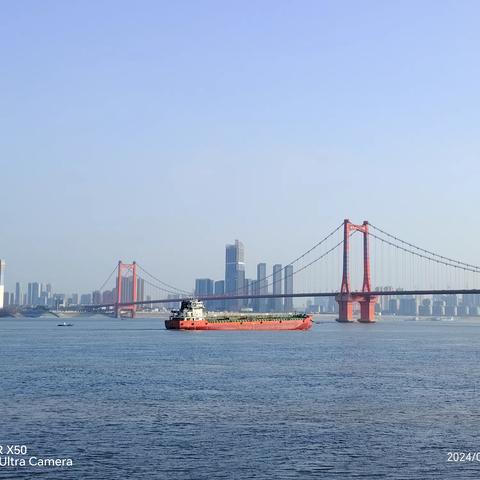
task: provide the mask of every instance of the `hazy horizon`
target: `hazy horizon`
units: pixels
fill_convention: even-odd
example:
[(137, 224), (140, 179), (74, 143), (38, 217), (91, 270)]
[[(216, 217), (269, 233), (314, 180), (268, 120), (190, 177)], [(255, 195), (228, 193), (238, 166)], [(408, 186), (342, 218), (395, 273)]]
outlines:
[(477, 217), (480, 138), (479, 2), (419, 2), (249, 2), (112, 2), (4, 2), (0, 8), (0, 102), (3, 227), (0, 242), (0, 257), (7, 261), (6, 288), (11, 291), (16, 281), (51, 282), (57, 292), (87, 292), (97, 288), (119, 260), (139, 262), (160, 278), (184, 289), (192, 289), (194, 277), (223, 278), (225, 245), (239, 238), (245, 245), (247, 276), (253, 277), (257, 262), (286, 264), (348, 218), (357, 223), (367, 220), (410, 241), (453, 258), (480, 264), (479, 228)]

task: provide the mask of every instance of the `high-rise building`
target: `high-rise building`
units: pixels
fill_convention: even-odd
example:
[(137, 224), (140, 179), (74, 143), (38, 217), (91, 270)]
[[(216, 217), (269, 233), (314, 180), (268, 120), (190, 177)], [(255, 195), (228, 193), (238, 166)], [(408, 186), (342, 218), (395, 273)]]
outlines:
[(28, 305), (32, 305), (32, 284), (30, 281), (27, 286), (27, 300), (26, 304)]
[(418, 314), (421, 316), (428, 316), (432, 315), (432, 303), (430, 298), (425, 298), (421, 300), (421, 304), (418, 305)]
[[(389, 310), (389, 304), (391, 297), (392, 296), (387, 295), (383, 295), (378, 297), (377, 301), (380, 306), (380, 312), (388, 312)], [(388, 286), (382, 287), (383, 286), (374, 287), (376, 291), (392, 291), (393, 287), (392, 286)]]
[(114, 294), (113, 290), (107, 290), (102, 292), (102, 303), (105, 304), (110, 304), (115, 303)]
[(17, 306), (21, 306), (22, 304), (22, 297), (21, 286), (19, 282), (16, 282), (15, 293), (15, 303)]
[[(293, 294), (293, 265), (287, 265), (284, 270), (284, 294)], [(284, 312), (293, 312), (293, 297), (285, 297), (284, 302)]]
[(327, 308), (327, 312), (330, 313), (338, 313), (339, 309), (338, 303), (335, 299), (334, 297), (328, 297)]
[(101, 292), (97, 290), (95, 290), (92, 294), (92, 302), (94, 305), (98, 305), (102, 303), (102, 299)]
[[(196, 297), (212, 296), (214, 291), (214, 280), (207, 278), (201, 278), (195, 280), (195, 289), (194, 293)], [(212, 310), (215, 306), (214, 302), (210, 301), (205, 301), (205, 305), (208, 310)]]
[(37, 282), (33, 282), (32, 285), (32, 303), (36, 305), (40, 303), (41, 284)]
[[(215, 281), (214, 284), (214, 295), (216, 296), (220, 296), (224, 295), (225, 291), (225, 283), (224, 279), (219, 281)], [(214, 306), (214, 310), (221, 311), (225, 310), (225, 301), (223, 300), (218, 300), (213, 302)]]
[(438, 315), (440, 316), (445, 315), (445, 301), (443, 300), (434, 300), (432, 306), (432, 315)]
[[(282, 293), (282, 264), (275, 264), (273, 267), (273, 274), (272, 278), (273, 288), (273, 295)], [(283, 298), (274, 298), (272, 303), (273, 305), (273, 311), (278, 312), (283, 312)]]
[(418, 309), (417, 300), (415, 297), (411, 296), (406, 296), (401, 298), (400, 299), (400, 300), (398, 312), (400, 315), (417, 315), (418, 313)]
[(92, 303), (92, 295), (90, 294), (82, 294), (80, 297), (80, 304), (83, 305), (91, 305)]
[[(122, 302), (129, 302), (133, 301), (133, 277), (131, 276), (122, 276), (121, 301)], [(118, 278), (116, 281), (116, 287), (115, 292), (117, 291), (118, 285)], [(137, 281), (137, 285), (138, 287), (138, 283)]]
[(3, 308), (4, 298), (5, 272), (6, 264), (5, 260), (1, 259), (0, 260), (0, 308)]
[(57, 293), (56, 293), (52, 295), (52, 305), (54, 309), (57, 309), (66, 307), (66, 303), (65, 294)]
[[(239, 295), (243, 293), (245, 282), (245, 270), (244, 245), (238, 240), (233, 244), (226, 245), (225, 279), (225, 295)], [(245, 303), (241, 300), (226, 300), (226, 308), (229, 310), (240, 310)]]
[[(259, 295), (268, 294), (268, 286), (267, 278), (266, 270), (267, 272), (267, 267), (266, 263), (258, 263), (257, 266), (257, 286), (256, 290)], [(267, 312), (268, 299), (264, 298), (259, 298), (255, 303), (255, 310), (259, 312)]]
[(47, 283), (45, 287), (45, 291), (47, 302), (48, 303), (50, 303), (50, 301), (52, 298), (53, 293), (52, 286), (50, 283)]
[(40, 290), (40, 294), (37, 301), (37, 305), (47, 306), (48, 304), (48, 300), (47, 293), (44, 291)]
[(40, 298), (40, 284), (37, 282), (30, 282), (28, 283), (27, 294), (27, 304), (31, 306), (34, 306), (39, 304)]
[(138, 277), (137, 280), (137, 300), (140, 301), (144, 301), (145, 299), (145, 280), (142, 278)]
[(465, 306), (472, 306), (477, 304), (477, 295), (468, 294), (464, 294), (462, 297), (464, 307)]
[[(388, 313), (392, 315), (396, 315), (398, 311), (399, 306), (399, 302), (397, 298), (395, 296), (394, 298), (390, 298), (389, 303), (388, 309)], [(430, 306), (430, 310), (431, 312), (431, 308)]]
[(195, 296), (199, 297), (200, 296), (209, 296), (213, 295), (214, 289), (214, 282), (212, 279), (206, 278), (195, 279)]

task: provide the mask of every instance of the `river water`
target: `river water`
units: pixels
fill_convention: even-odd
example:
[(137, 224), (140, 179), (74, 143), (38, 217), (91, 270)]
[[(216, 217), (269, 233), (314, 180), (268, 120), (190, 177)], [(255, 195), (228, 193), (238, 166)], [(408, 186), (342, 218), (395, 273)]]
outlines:
[(324, 318), (308, 332), (191, 332), (165, 331), (160, 319), (115, 320), (97, 317), (71, 320), (75, 326), (58, 328), (56, 319), (0, 319), (0, 445), (24, 445), (29, 449), (25, 458), (71, 458), (71, 467), (0, 467), (0, 478), (31, 479), (251, 479), (356, 478), (427, 479), (480, 478), (480, 461), (448, 462), (449, 452), (480, 452), (479, 320), (429, 321), (384, 320), (374, 325), (340, 324)]

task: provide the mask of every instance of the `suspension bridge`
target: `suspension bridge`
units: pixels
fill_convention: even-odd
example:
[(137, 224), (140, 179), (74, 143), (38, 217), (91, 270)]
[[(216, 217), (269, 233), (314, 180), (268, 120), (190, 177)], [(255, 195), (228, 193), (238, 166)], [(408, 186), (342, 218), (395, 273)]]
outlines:
[[(274, 273), (263, 278), (263, 284), (257, 283), (256, 288), (243, 285), (233, 291), (227, 291), (220, 295), (197, 296), (201, 301), (254, 301), (258, 299), (307, 298), (333, 297), (338, 304), (338, 322), (352, 322), (354, 315), (354, 306), (359, 305), (359, 321), (365, 323), (375, 322), (375, 306), (381, 297), (389, 296), (480, 295), (480, 266), (451, 258), (418, 246), (369, 223), (355, 224), (346, 218), (341, 224), (304, 252), (285, 264), (282, 271), (282, 279), (291, 277), (290, 285), (295, 286), (294, 291), (272, 292), (270, 288), (275, 285)], [(91, 310), (113, 311), (116, 316), (129, 314), (134, 318), (138, 307), (159, 304), (171, 304), (193, 296), (192, 292), (179, 288), (151, 273), (136, 262), (127, 263), (119, 262), (94, 295), (94, 304), (83, 308)], [(353, 238), (360, 233), (362, 242), (355, 242)], [(384, 288), (373, 287), (372, 279)], [(111, 289), (106, 289), (110, 282), (115, 282)], [(151, 295), (145, 295), (145, 290), (149, 291)]]

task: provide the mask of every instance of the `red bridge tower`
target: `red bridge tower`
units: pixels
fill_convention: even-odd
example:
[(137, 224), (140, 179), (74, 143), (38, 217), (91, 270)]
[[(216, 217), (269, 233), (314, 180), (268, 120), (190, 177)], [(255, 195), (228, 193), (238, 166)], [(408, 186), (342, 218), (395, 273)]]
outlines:
[[(130, 311), (132, 319), (136, 314), (136, 304), (120, 306), (121, 303), (132, 302), (137, 302), (137, 279), (136, 262), (129, 264), (124, 263), (120, 260), (118, 263), (116, 297), (115, 313), (117, 318), (120, 316), (121, 311)], [(123, 282), (127, 277), (123, 275), (123, 272), (131, 273), (131, 298), (125, 300), (125, 302), (122, 302), (122, 292)]]
[[(371, 291), (370, 276), (370, 266), (369, 247), (368, 222), (364, 221), (362, 225), (356, 225), (351, 223), (348, 219), (344, 219), (344, 226), (343, 259), (343, 273), (340, 293), (336, 297), (339, 307), (339, 317), (337, 321), (342, 322), (353, 322), (353, 303), (357, 301), (360, 305), (360, 322), (369, 323), (375, 322), (375, 309), (376, 297), (364, 294)], [(351, 292), (350, 285), (349, 262), (349, 239), (352, 231), (359, 231), (363, 233), (363, 264), (364, 270), (362, 292)]]

